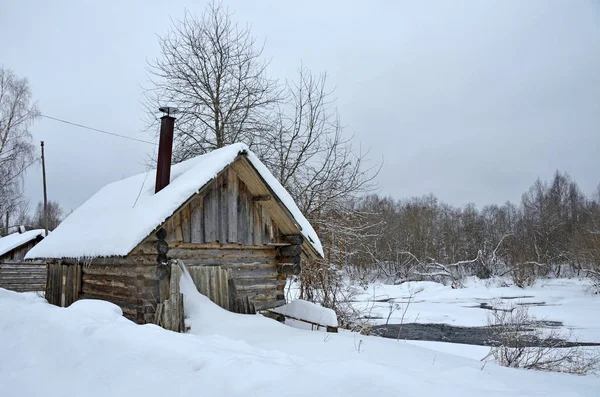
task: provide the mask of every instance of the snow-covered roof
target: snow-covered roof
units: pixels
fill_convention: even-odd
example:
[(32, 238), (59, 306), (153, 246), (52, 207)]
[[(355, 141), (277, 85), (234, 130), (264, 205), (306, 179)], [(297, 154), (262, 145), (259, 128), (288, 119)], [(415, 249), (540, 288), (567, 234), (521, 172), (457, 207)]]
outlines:
[(70, 258), (118, 256), (125, 256), (153, 231), (176, 211), (181, 205), (234, 161), (240, 154), (244, 154), (281, 202), (293, 216), (306, 240), (319, 253), (323, 255), (322, 247), (316, 233), (286, 190), (268, 170), (264, 164), (244, 144), (236, 143), (171, 166), (171, 183), (155, 195), (155, 181), (156, 169), (109, 184), (99, 191), (64, 220), (50, 235), (28, 252), (25, 259), (40, 258)]
[(1, 256), (12, 250), (33, 240), (39, 236), (43, 236), (45, 232), (43, 229), (37, 229), (19, 233), (17, 232), (4, 237), (0, 237), (0, 256)]

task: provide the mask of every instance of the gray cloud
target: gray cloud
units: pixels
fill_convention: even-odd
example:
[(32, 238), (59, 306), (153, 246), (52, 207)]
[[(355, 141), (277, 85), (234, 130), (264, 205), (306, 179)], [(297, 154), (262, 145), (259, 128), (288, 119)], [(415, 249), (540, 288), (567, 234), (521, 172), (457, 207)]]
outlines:
[[(369, 147), (374, 162), (383, 157), (385, 164), (378, 178), (381, 193), (399, 197), (432, 193), (452, 204), (474, 202), (479, 205), (516, 201), (538, 176), (548, 180), (556, 169), (567, 171), (586, 192), (591, 193), (600, 181), (600, 73), (600, 6), (596, 1), (557, 1), (441, 2), (329, 2), (233, 1), (228, 3), (237, 21), (250, 24), (258, 39), (266, 38), (265, 55), (271, 58), (271, 74), (281, 79), (292, 78), (301, 61), (315, 71), (329, 71), (331, 87), (335, 87), (342, 121), (364, 149)], [(180, 17), (185, 7), (200, 14), (205, 4), (177, 2), (105, 2), (92, 4), (76, 1), (56, 3), (21, 1), (0, 5), (0, 34), (2, 38), (0, 63), (29, 78), (42, 112), (95, 127), (144, 139), (151, 137), (143, 130), (140, 86), (145, 83), (145, 59), (157, 56), (156, 35), (164, 33), (170, 24), (169, 16)], [(49, 194), (68, 209), (74, 208), (108, 182), (143, 170), (145, 158), (155, 150), (151, 145), (127, 141), (42, 119), (32, 128), (36, 141), (47, 141)], [(27, 192), (34, 203), (41, 198), (40, 170), (32, 170), (27, 176)]]

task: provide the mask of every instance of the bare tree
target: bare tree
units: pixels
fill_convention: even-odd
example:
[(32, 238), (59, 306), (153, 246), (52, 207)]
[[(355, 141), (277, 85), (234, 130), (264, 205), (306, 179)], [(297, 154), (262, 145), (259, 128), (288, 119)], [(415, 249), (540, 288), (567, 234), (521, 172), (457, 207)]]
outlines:
[(372, 182), (378, 171), (378, 167), (366, 167), (368, 153), (362, 152), (352, 146), (352, 137), (344, 133), (334, 102), (333, 93), (327, 90), (327, 74), (315, 75), (302, 65), (298, 71), (297, 80), (288, 83), (286, 89), (286, 102), (279, 107), (275, 125), (270, 132), (268, 141), (272, 151), (263, 157), (271, 170), (297, 201), (302, 211), (312, 219), (316, 220), (332, 209), (340, 209), (348, 206), (357, 195), (373, 188)]
[(270, 131), (268, 142), (270, 150), (263, 150), (263, 159), (270, 169), (296, 200), (300, 208), (316, 228), (324, 245), (325, 261), (304, 262), (301, 277), (301, 298), (316, 301), (335, 310), (343, 321), (349, 315), (344, 308), (342, 287), (343, 267), (350, 258), (358, 256), (363, 249), (364, 237), (373, 232), (374, 227), (355, 205), (359, 195), (373, 188), (372, 182), (378, 171), (378, 167), (367, 167), (367, 154), (355, 149), (352, 144), (352, 136), (345, 135), (336, 109), (332, 92), (327, 90), (327, 74), (315, 75), (301, 65), (296, 80), (288, 83), (286, 87), (286, 101), (279, 106), (274, 127)]
[(27, 79), (18, 77), (10, 70), (0, 66), (0, 214), (13, 213), (19, 209), (23, 198), (23, 179), (25, 171), (34, 161), (34, 148), (31, 142), (31, 136), (29, 128), (39, 113), (37, 106), (32, 100), (30, 87)]
[(149, 64), (148, 69), (151, 86), (145, 93), (145, 102), (151, 125), (156, 121), (155, 115), (159, 106), (172, 105), (179, 109), (173, 153), (175, 161), (180, 161), (235, 142), (244, 142), (253, 148), (269, 126), (268, 118), (271, 108), (280, 100), (277, 82), (268, 78), (266, 74), (267, 63), (262, 58), (262, 48), (251, 35), (250, 29), (233, 22), (231, 13), (219, 3), (212, 2), (200, 18), (187, 12), (182, 20), (173, 20), (171, 30), (164, 36), (159, 38), (161, 56)]
[[(52, 231), (59, 225), (63, 218), (64, 211), (63, 210), (58, 202), (50, 200), (47, 205), (48, 217), (48, 230)], [(27, 226), (38, 229), (45, 229), (45, 222), (44, 209), (43, 202), (38, 202), (35, 212), (32, 218), (28, 221)]]

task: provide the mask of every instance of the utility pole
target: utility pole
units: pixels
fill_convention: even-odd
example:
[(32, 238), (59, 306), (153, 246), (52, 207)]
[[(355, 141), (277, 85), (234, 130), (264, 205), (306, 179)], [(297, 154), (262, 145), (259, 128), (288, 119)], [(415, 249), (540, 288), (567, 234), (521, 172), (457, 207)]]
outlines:
[(45, 142), (41, 141), (41, 158), (42, 164), (43, 178), (43, 182), (44, 204), (44, 216), (45, 236), (49, 235), (48, 234), (48, 223), (47, 200), (46, 177), (45, 166), (44, 147), (44, 143)]

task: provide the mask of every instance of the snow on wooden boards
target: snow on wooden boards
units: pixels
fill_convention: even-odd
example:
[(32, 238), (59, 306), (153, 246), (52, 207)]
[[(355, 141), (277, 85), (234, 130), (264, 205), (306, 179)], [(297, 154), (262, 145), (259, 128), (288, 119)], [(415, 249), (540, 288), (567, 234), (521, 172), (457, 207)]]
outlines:
[(231, 269), (225, 269), (219, 266), (193, 266), (188, 268), (191, 277), (199, 292), (206, 296), (219, 306), (227, 310), (230, 310), (230, 293)]
[(46, 264), (36, 264), (28, 262), (9, 262), (0, 264), (0, 288), (4, 288), (10, 290), (19, 292), (40, 291), (44, 291), (46, 284)]
[(280, 307), (271, 310), (271, 311), (299, 321), (304, 321), (309, 323), (327, 327), (338, 327), (338, 322), (336, 312), (331, 309), (320, 306), (310, 302), (298, 299)]

